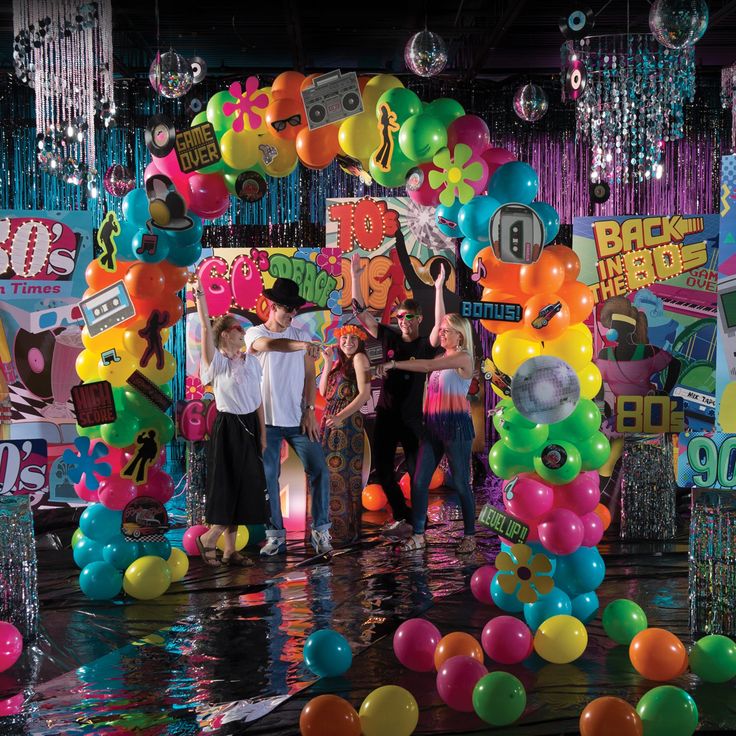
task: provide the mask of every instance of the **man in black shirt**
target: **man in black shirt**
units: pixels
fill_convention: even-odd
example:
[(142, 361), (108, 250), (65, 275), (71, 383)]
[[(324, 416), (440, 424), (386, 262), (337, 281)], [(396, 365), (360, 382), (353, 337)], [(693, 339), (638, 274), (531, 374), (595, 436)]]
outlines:
[[(373, 440), (375, 476), (385, 492), (393, 513), (394, 521), (384, 525), (386, 534), (397, 535), (411, 533), (411, 514), (395, 476), (394, 464), (397, 445), (401, 443), (409, 476), (413, 480), (422, 425), (422, 406), (426, 376), (422, 373), (392, 370), (385, 376), (377, 406)], [(423, 318), (420, 304), (412, 299), (406, 299), (399, 304), (396, 310), (399, 332), (380, 323), (366, 309), (360, 282), (362, 271), (359, 254), (354, 254), (351, 263), (353, 304), (356, 315), (371, 336), (381, 340), (386, 361), (432, 358), (437, 354), (439, 342), (439, 325), (444, 315), (443, 287), (446, 275), (443, 265), (435, 281), (435, 313), (434, 325), (429, 337), (419, 337), (420, 325)]]

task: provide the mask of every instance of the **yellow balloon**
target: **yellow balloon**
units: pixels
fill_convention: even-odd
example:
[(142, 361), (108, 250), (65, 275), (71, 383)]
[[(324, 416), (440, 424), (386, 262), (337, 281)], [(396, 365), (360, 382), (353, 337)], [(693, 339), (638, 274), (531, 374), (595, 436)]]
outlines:
[(117, 349), (118, 361), (111, 361), (106, 365), (100, 357), (97, 366), (97, 370), (100, 380), (108, 380), (113, 386), (120, 387), (126, 386), (128, 377), (139, 367), (138, 359), (122, 349)]
[(602, 377), (600, 371), (596, 365), (591, 362), (581, 370), (577, 372), (578, 378), (580, 383), (581, 397), (587, 399), (594, 399), (600, 390), (602, 383)]
[(189, 568), (189, 559), (186, 553), (181, 549), (177, 547), (172, 547), (170, 556), (167, 561), (170, 573), (172, 583), (177, 582), (185, 577)]
[[(339, 143), (342, 149), (347, 155), (352, 156), (362, 161), (370, 158), (373, 152), (381, 143), (374, 112), (364, 112), (350, 117), (341, 123), (338, 135)], [(367, 108), (371, 111), (376, 105)]]
[(556, 615), (544, 621), (537, 630), (534, 640), (534, 648), (538, 655), (549, 662), (557, 664), (566, 664), (579, 658), (584, 652), (587, 646), (588, 638), (587, 630), (582, 622), (576, 618), (568, 615)]
[(592, 344), (593, 336), (591, 331), (585, 323), (581, 322), (570, 325), (568, 328), (568, 331), (572, 331), (584, 335)]
[(123, 588), (127, 594), (140, 600), (149, 600), (159, 597), (169, 588), (171, 581), (171, 572), (167, 563), (163, 558), (156, 556), (143, 556), (132, 563), (125, 571), (123, 583)]
[(155, 357), (152, 358), (145, 367), (137, 366), (139, 371), (142, 373), (154, 383), (160, 386), (172, 380), (176, 372), (176, 360), (170, 352), (164, 350), (164, 364), (162, 368), (158, 370)]
[[(395, 76), (386, 74), (380, 74), (371, 78), (367, 83), (362, 94), (364, 106), (364, 110), (375, 111), (378, 100), (384, 92), (390, 89), (404, 86), (402, 82)], [(373, 117), (375, 126), (375, 114)]]
[[(249, 532), (246, 526), (240, 524), (237, 528), (235, 546), (236, 551), (240, 551), (248, 544), (249, 536)], [(216, 545), (219, 550), (224, 551), (224, 534), (218, 538)]]
[(497, 336), (492, 349), (492, 359), (499, 370), (511, 377), (523, 362), (530, 358), (539, 356), (541, 352), (541, 341), (528, 339), (521, 330), (511, 330)]
[(126, 327), (115, 327), (107, 330), (94, 337), (90, 336), (87, 327), (83, 327), (81, 336), (84, 347), (98, 354), (111, 348), (122, 349), (123, 345), (122, 337)]
[(237, 133), (232, 130), (227, 130), (220, 140), (220, 146), (222, 158), (227, 165), (237, 170), (248, 170), (255, 166), (259, 159), (258, 136), (254, 131), (246, 130)]
[[(295, 141), (291, 140), (278, 138), (269, 131), (260, 132), (258, 139), (259, 153), (259, 162), (268, 175), (277, 178), (288, 175), (295, 169), (298, 162)], [(274, 157), (271, 148), (277, 152)]]
[[(138, 328), (129, 328), (124, 330), (122, 338), (123, 347), (129, 354), (136, 356), (140, 356), (144, 354), (148, 345), (147, 341), (139, 335)], [(167, 341), (169, 334), (169, 328), (165, 328), (160, 331), (162, 343)]]
[(82, 381), (87, 381), (98, 380), (98, 364), (99, 356), (89, 349), (84, 349), (77, 357), (75, 365), (77, 374)]
[(418, 721), (418, 706), (414, 696), (407, 690), (397, 685), (386, 685), (373, 690), (364, 700), (359, 711), (362, 732), (362, 736), (410, 736), (416, 728)]
[(593, 356), (592, 340), (577, 331), (568, 329), (563, 335), (555, 340), (545, 341), (541, 354), (558, 358), (568, 363), (577, 372), (583, 369), (591, 360)]

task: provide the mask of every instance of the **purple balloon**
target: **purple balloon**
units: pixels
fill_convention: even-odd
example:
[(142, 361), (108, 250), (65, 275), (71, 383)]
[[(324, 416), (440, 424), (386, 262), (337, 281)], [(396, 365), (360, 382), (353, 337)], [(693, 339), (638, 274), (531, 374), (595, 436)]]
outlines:
[(437, 674), (436, 683), (438, 693), (441, 699), (452, 709), (463, 712), (474, 712), (472, 697), (476, 683), (489, 672), (486, 667), (472, 656), (459, 655), (450, 658), (444, 662)]
[(516, 157), (510, 152), (505, 149), (491, 147), (481, 153), (481, 157), (485, 160), (488, 165), (489, 171), (489, 179), (499, 167), (505, 164), (516, 160)]
[(521, 662), (533, 652), (533, 636), (528, 626), (522, 621), (512, 616), (502, 615), (488, 621), (482, 632), (481, 643), (486, 654), (493, 660), (502, 664), (513, 664)]
[(453, 152), (456, 144), (463, 143), (467, 145), (478, 155), (487, 150), (490, 144), (490, 133), (487, 125), (483, 119), (474, 115), (464, 115), (453, 121), (448, 127), (447, 131), (448, 141), (447, 145), (451, 152)]
[(582, 544), (584, 532), (584, 526), (579, 516), (568, 509), (556, 508), (540, 518), (538, 525), (539, 540), (546, 550), (556, 555), (569, 555), (576, 551)]
[(393, 647), (395, 655), (402, 665), (413, 671), (420, 672), (428, 672), (434, 670), (434, 655), (437, 645), (442, 637), (439, 629), (427, 620), (419, 618), (405, 620), (397, 629), (393, 638)]
[(475, 570), (471, 578), (470, 585), (471, 591), (475, 598), (480, 602), (489, 605), (495, 605), (490, 594), (490, 586), (494, 576), (498, 570), (492, 565), (484, 565)]

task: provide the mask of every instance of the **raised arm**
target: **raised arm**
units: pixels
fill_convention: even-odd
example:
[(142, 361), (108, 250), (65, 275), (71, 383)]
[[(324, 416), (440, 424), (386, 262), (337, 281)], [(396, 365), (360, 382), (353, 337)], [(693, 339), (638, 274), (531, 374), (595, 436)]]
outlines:
[(316, 420), (314, 408), (316, 395), (315, 376), (315, 360), (306, 351), (304, 356), (305, 372), (303, 394), (303, 411), (301, 425), (301, 429), (312, 441), (319, 441), (319, 428)]
[(202, 359), (205, 369), (208, 369), (214, 358), (215, 352), (214, 338), (207, 306), (206, 299), (200, 286), (198, 278), (196, 274), (190, 274), (188, 280), (192, 288), (202, 331)]
[(379, 323), (367, 309), (365, 300), (362, 294), (361, 283), (361, 276), (364, 269), (360, 266), (361, 258), (358, 253), (354, 253), (351, 260), (351, 282), (353, 299), (358, 308), (353, 311), (357, 318), (373, 338), (378, 338), (378, 327)]
[(334, 362), (333, 353), (333, 348), (330, 346), (323, 346), (322, 351), (324, 360), (322, 372), (320, 377), (319, 390), (321, 396), (325, 397), (327, 396), (328, 380)]
[(355, 413), (367, 402), (370, 397), (371, 388), (370, 365), (366, 355), (361, 353), (354, 355), (353, 364), (355, 370), (358, 393), (354, 399), (337, 414), (328, 416), (325, 420), (326, 426), (338, 426)]
[(437, 277), (434, 282), (435, 294), (435, 318), (433, 328), (429, 337), (430, 342), (433, 347), (439, 347), (439, 331), (441, 322), (445, 315), (444, 294), (444, 285), (447, 275), (445, 271), (444, 261), (440, 265), (440, 270)]
[(395, 236), (395, 248), (406, 280), (412, 292), (423, 286), (428, 287), (416, 273), (407, 250), (403, 233), (399, 226)]

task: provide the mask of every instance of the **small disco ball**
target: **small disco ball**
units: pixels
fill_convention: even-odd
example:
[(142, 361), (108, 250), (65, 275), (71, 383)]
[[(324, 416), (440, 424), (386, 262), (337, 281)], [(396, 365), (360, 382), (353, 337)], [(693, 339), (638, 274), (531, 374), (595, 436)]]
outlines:
[(135, 178), (131, 170), (120, 164), (113, 164), (107, 169), (103, 178), (103, 184), (106, 191), (111, 195), (117, 197), (123, 197), (135, 188)]
[(149, 69), (149, 82), (156, 92), (167, 98), (179, 98), (185, 95), (191, 88), (193, 84), (193, 72), (190, 62), (185, 58), (171, 50), (163, 54), (157, 53)]
[(705, 0), (655, 0), (650, 7), (649, 18), (650, 30), (660, 44), (671, 49), (679, 49), (694, 45), (703, 35), (707, 29), (709, 17), (709, 11)]
[(514, 405), (521, 414), (531, 421), (541, 424), (550, 424), (562, 421), (572, 413), (580, 398), (580, 386), (578, 376), (567, 362), (552, 356), (539, 356), (525, 360), (513, 376), (511, 387), (511, 397)]
[(415, 34), (410, 38), (405, 47), (404, 57), (407, 68), (415, 74), (424, 77), (432, 77), (438, 74), (445, 68), (448, 59), (446, 46), (442, 37), (428, 30), (424, 30)]
[(546, 114), (549, 105), (547, 96), (543, 89), (538, 85), (530, 83), (518, 87), (514, 94), (513, 105), (516, 115), (521, 119), (528, 122), (534, 122), (540, 119)]

